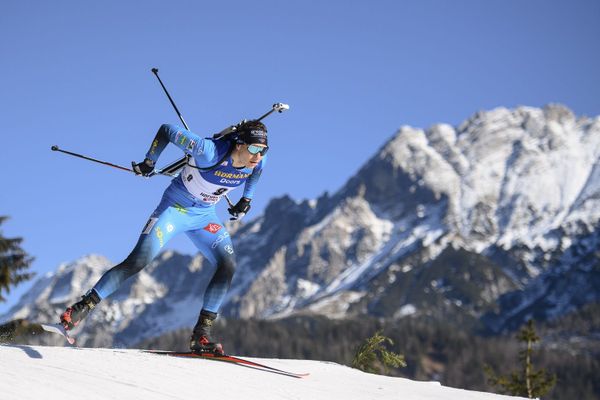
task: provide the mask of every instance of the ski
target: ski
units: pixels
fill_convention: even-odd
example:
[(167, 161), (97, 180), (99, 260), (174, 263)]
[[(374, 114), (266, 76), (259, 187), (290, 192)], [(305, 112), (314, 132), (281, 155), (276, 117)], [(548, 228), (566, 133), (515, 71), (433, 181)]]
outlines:
[(75, 338), (74, 338), (68, 334), (68, 333), (65, 329), (62, 324), (58, 323), (54, 324), (50, 324), (40, 323), (39, 325), (41, 326), (43, 330), (53, 333), (58, 334), (62, 336), (66, 339), (69, 344), (74, 345), (75, 343)]
[(156, 350), (143, 350), (143, 352), (160, 355), (175, 357), (200, 358), (226, 362), (258, 369), (279, 374), (297, 378), (302, 378), (308, 376), (310, 373), (296, 373), (283, 370), (245, 359), (228, 355), (219, 355), (211, 353), (206, 353), (202, 354), (191, 352), (180, 352)]

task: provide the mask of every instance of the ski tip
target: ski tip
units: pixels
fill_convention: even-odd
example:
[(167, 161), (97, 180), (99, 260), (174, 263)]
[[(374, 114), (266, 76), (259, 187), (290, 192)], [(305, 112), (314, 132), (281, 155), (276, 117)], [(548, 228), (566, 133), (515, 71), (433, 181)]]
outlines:
[(64, 337), (70, 345), (75, 345), (76, 341), (66, 330), (63, 325), (58, 323), (54, 324), (49, 324), (41, 323), (40, 325), (45, 331), (53, 333), (58, 334)]

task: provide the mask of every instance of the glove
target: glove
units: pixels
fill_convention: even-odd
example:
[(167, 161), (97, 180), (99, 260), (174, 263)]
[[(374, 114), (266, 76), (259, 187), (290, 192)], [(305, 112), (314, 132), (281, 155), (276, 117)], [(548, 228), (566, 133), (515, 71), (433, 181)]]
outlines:
[(236, 203), (236, 205), (228, 209), (228, 211), (232, 216), (229, 220), (240, 220), (247, 214), (251, 207), (250, 205), (251, 199), (243, 197)]
[(145, 160), (139, 163), (132, 162), (132, 168), (135, 174), (137, 175), (141, 175), (145, 177), (148, 177), (154, 170), (155, 162), (147, 158)]

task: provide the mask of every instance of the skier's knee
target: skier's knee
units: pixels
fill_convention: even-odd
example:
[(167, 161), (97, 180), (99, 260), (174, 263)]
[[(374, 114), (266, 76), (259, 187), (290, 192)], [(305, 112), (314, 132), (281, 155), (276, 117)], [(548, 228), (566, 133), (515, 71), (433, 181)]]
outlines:
[(126, 271), (129, 276), (136, 274), (142, 270), (149, 262), (144, 258), (146, 257), (141, 257), (133, 253), (132, 252), (121, 264)]
[(235, 272), (236, 267), (236, 263), (234, 257), (224, 257), (219, 259), (217, 265), (217, 270), (216, 272), (220, 279), (230, 283), (232, 279)]

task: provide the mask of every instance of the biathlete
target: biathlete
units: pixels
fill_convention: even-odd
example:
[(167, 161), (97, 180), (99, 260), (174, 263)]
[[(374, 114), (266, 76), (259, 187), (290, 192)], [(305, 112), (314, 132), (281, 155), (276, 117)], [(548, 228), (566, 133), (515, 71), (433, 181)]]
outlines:
[(257, 120), (239, 123), (237, 129), (221, 138), (201, 138), (195, 134), (176, 125), (165, 124), (160, 127), (143, 162), (133, 165), (134, 173), (147, 177), (154, 172), (154, 167), (161, 153), (170, 141), (188, 155), (188, 163), (165, 191), (161, 201), (147, 222), (133, 250), (125, 260), (106, 272), (94, 286), (76, 303), (67, 308), (59, 319), (66, 330), (71, 330), (81, 322), (98, 303), (115, 292), (126, 279), (139, 272), (151, 262), (171, 238), (184, 231), (208, 261), (217, 267), (204, 294), (203, 305), (191, 337), (190, 348), (193, 352), (224, 354), (222, 346), (211, 339), (211, 327), (230, 286), (236, 265), (235, 254), (230, 235), (215, 212), (215, 204), (234, 188), (244, 185), (243, 195), (237, 203), (228, 209), (233, 219), (240, 219), (248, 212), (257, 182), (265, 165), (268, 146), (266, 126)]

